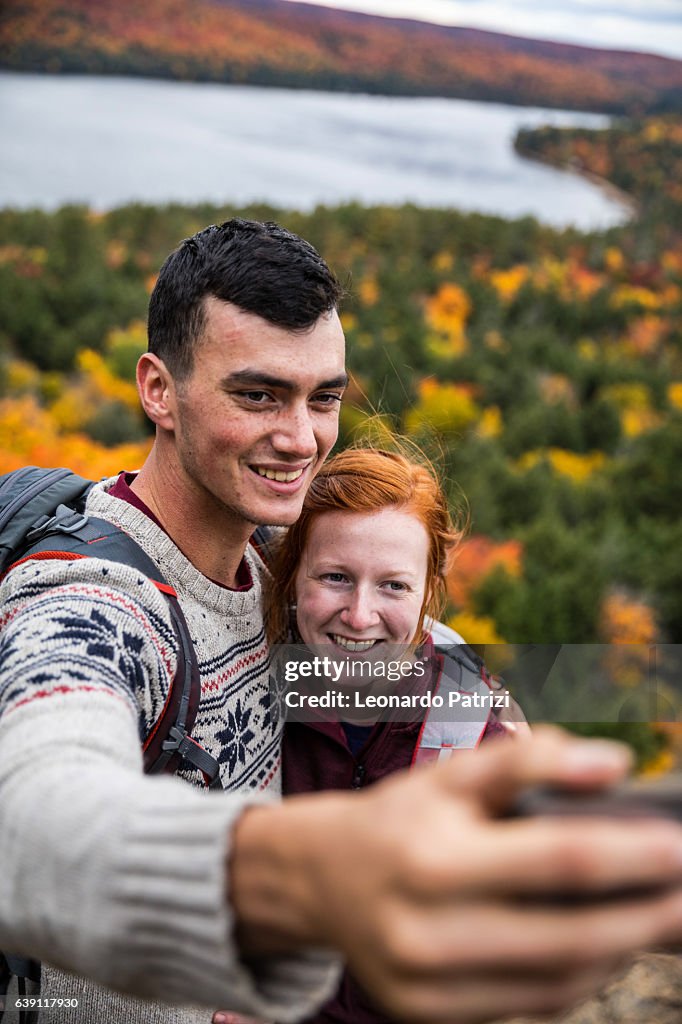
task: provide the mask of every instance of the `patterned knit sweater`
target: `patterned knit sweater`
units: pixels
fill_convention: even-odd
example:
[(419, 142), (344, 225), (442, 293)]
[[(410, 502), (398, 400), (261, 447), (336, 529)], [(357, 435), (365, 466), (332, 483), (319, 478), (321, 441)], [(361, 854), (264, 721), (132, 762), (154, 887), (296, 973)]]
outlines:
[[(227, 795), (198, 789), (202, 777), (190, 770), (186, 780), (142, 775), (141, 742), (162, 708), (176, 666), (176, 641), (166, 601), (150, 581), (132, 568), (97, 559), (27, 561), (8, 574), (0, 590), (0, 949), (22, 952), (144, 999), (235, 1009), (286, 1022), (304, 1016), (328, 994), (337, 973), (330, 957), (320, 953), (274, 959), (249, 970), (240, 960), (232, 939), (229, 900), (225, 901), (225, 867), (231, 826), (245, 806), (279, 795), (281, 724), (271, 712), (268, 696), (267, 655), (260, 604), (264, 567), (252, 549), (246, 555), (253, 582), (248, 591), (228, 591), (200, 575), (164, 532), (141, 511), (106, 493), (113, 480), (92, 491), (86, 510), (125, 529), (154, 560), (179, 597), (195, 645), (200, 668), (202, 697), (192, 734), (218, 761)], [(43, 997), (79, 997), (78, 1011), (49, 1012), (49, 1024), (143, 1024), (196, 1024), (210, 1021), (210, 1009), (168, 1007), (122, 996), (43, 964)]]

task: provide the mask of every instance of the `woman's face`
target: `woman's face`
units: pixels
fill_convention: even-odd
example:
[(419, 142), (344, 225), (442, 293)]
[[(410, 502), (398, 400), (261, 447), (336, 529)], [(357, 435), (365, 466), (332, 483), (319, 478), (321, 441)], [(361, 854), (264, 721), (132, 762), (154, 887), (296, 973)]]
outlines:
[(382, 644), (409, 644), (417, 629), (425, 593), (429, 540), (425, 527), (413, 514), (393, 508), (386, 508), (374, 513), (327, 512), (318, 516), (313, 523), (296, 578), (297, 623), (302, 640), (309, 645), (332, 645), (334, 655), (341, 657), (377, 649)]

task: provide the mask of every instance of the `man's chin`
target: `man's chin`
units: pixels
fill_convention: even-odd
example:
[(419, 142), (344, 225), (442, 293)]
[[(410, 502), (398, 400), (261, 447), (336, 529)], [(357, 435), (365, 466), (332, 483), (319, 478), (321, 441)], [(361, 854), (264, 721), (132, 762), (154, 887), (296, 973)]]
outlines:
[(301, 500), (294, 504), (287, 502), (285, 507), (282, 503), (270, 503), (266, 506), (262, 505), (249, 516), (250, 521), (256, 525), (282, 527), (288, 527), (297, 521), (301, 514), (303, 501)]

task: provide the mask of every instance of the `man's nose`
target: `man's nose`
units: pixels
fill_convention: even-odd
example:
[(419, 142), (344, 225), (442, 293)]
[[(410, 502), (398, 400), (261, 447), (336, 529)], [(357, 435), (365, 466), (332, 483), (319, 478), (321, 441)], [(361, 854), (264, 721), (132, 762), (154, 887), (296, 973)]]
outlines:
[(347, 602), (340, 615), (341, 621), (354, 631), (361, 632), (365, 631), (376, 625), (379, 619), (379, 615), (374, 598), (373, 592), (369, 587), (355, 586), (348, 595)]
[(282, 413), (272, 437), (273, 445), (278, 452), (292, 456), (308, 459), (312, 458), (317, 454), (318, 446), (313, 426), (311, 413), (307, 406), (295, 406)]

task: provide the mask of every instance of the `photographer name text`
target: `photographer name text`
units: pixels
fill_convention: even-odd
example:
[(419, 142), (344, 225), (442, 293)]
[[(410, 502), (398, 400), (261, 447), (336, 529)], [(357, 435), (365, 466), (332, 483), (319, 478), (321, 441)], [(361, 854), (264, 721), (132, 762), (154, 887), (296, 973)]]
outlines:
[[(341, 690), (328, 690), (318, 694), (303, 693), (299, 691), (289, 691), (284, 698), (286, 706), (293, 709), (306, 707), (311, 708), (347, 710), (352, 709), (430, 708), (442, 708), (446, 706), (446, 699), (437, 693), (413, 694), (367, 694), (356, 691), (348, 692)], [(447, 704), (448, 708), (474, 709), (501, 709), (510, 707), (510, 695), (508, 691), (502, 691), (486, 694), (469, 693), (464, 691), (455, 691), (448, 694)]]

